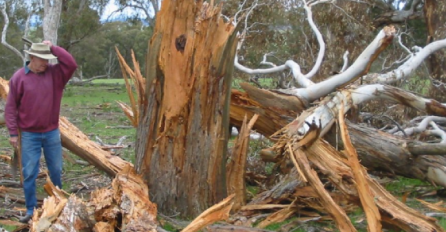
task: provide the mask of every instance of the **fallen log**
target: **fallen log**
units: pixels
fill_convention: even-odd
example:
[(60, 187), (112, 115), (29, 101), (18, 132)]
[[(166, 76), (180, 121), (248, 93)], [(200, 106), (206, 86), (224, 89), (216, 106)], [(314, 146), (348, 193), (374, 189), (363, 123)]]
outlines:
[(76, 155), (87, 161), (101, 170), (106, 172), (109, 175), (113, 177), (119, 172), (123, 170), (127, 165), (133, 166), (134, 165), (124, 160), (117, 156), (112, 155), (110, 151), (103, 150), (100, 145), (92, 141), (83, 133), (75, 126), (71, 123), (64, 117), (60, 117), (59, 122), (59, 126), (61, 133), (62, 145)]
[[(426, 180), (436, 185), (446, 187), (446, 175), (444, 168), (446, 165), (446, 157), (437, 155), (437, 150), (432, 151), (433, 155), (420, 155), (421, 152), (417, 148), (424, 143), (410, 140), (379, 131), (375, 129), (347, 122), (349, 135), (353, 145), (357, 151), (362, 165), (366, 167), (369, 171), (376, 170), (411, 178)], [(278, 94), (267, 95), (269, 98), (264, 98), (258, 97), (267, 90), (260, 90), (243, 83), (239, 85), (244, 89), (247, 89), (245, 94), (239, 91), (232, 91), (232, 99), (243, 99), (243, 101), (231, 100), (231, 123), (236, 123), (244, 119), (240, 115), (250, 115), (259, 114), (259, 121), (264, 121), (270, 123), (256, 123), (252, 129), (266, 136), (272, 140), (278, 139), (270, 136), (293, 121), (302, 111), (298, 110), (294, 111), (289, 108), (280, 109), (281, 104), (287, 106), (297, 102), (291, 95), (287, 98), (278, 98)], [(337, 139), (336, 131), (326, 129), (320, 133), (325, 134), (324, 138), (332, 144), (342, 148), (342, 142)], [(268, 102), (274, 101), (274, 97), (282, 102), (288, 101), (288, 104), (283, 103), (279, 104), (275, 107), (268, 107)], [(272, 154), (270, 151), (267, 158), (269, 162), (280, 158), (274, 156), (281, 156), (280, 152)], [(329, 96), (321, 102), (329, 106), (331, 96)], [(256, 100), (251, 99), (249, 93), (255, 94)], [(237, 113), (232, 113), (233, 108), (237, 109)], [(308, 112), (316, 110), (316, 108), (311, 108)], [(383, 149), (374, 149), (379, 146)], [(272, 128), (277, 128), (273, 133)], [(327, 126), (331, 122), (326, 122)], [(334, 110), (331, 112), (338, 112)]]

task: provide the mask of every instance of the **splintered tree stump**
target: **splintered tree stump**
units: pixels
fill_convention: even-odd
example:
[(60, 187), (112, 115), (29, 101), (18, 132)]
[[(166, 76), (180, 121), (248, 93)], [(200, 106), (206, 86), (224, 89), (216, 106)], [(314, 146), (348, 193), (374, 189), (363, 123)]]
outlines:
[(156, 202), (160, 211), (169, 215), (179, 213), (184, 217), (195, 217), (227, 196), (225, 178), (226, 155), (228, 138), (230, 90), (237, 42), (236, 29), (232, 21), (225, 21), (221, 14), (221, 5), (210, 2), (189, 0), (181, 1), (164, 0), (156, 19), (153, 36), (150, 42), (146, 65), (146, 100), (139, 108), (140, 119), (137, 127), (136, 158), (135, 164), (138, 172), (143, 175), (154, 195), (152, 200)]

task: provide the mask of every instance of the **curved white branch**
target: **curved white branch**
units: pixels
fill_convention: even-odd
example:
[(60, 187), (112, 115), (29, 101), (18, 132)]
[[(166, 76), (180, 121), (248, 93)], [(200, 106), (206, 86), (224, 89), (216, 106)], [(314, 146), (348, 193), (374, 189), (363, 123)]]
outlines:
[(315, 34), (320, 47), (319, 50), (317, 58), (315, 64), (310, 72), (303, 76), (306, 77), (304, 78), (310, 79), (316, 74), (320, 67), (322, 63), (323, 57), (324, 59), (325, 49), (325, 43), (323, 39), (322, 35), (315, 24), (313, 20), (311, 8), (312, 5), (316, 4), (318, 3), (313, 3), (311, 6), (310, 4), (306, 4), (304, 0), (304, 9), (306, 10), (307, 14), (307, 19), (310, 26)]
[(23, 54), (18, 50), (14, 47), (9, 44), (6, 40), (6, 36), (9, 24), (9, 19), (8, 15), (6, 11), (6, 6), (4, 5), (0, 5), (2, 14), (4, 19), (4, 24), (1, 37), (1, 43), (7, 48), (13, 52), (18, 56), (24, 61), (25, 61), (25, 58)]
[(403, 49), (404, 50), (409, 54), (412, 55), (412, 53), (403, 43), (401, 39), (402, 34), (401, 33), (398, 37), (398, 42)]
[(296, 78), (295, 78), (298, 84), (304, 87), (307, 87), (314, 84), (311, 80), (304, 78), (299, 65), (295, 62), (291, 60), (286, 61), (284, 65), (276, 66), (271, 68), (261, 69), (251, 69), (246, 67), (242, 65), (238, 62), (238, 58), (236, 55), (235, 60), (235, 67), (241, 71), (248, 74), (264, 74), (273, 73), (286, 70), (286, 69), (290, 69), (292, 72), (294, 77), (298, 77)]
[(316, 84), (310, 86), (306, 88), (293, 89), (288, 91), (289, 94), (293, 94), (302, 97), (308, 101), (311, 102), (332, 92), (343, 85), (344, 85), (353, 81), (363, 73), (367, 69), (369, 65), (383, 45), (389, 38), (393, 38), (395, 31), (393, 27), (386, 27), (380, 31), (377, 36), (367, 47), (359, 56), (351, 66), (346, 70), (342, 73), (336, 75), (326, 80)]
[(428, 134), (435, 135), (441, 137), (441, 142), (439, 143), (446, 143), (446, 133), (437, 126), (435, 122), (430, 122), (430, 125), (435, 129), (428, 131), (427, 130)]
[[(416, 109), (420, 111), (426, 111), (428, 107), (432, 100), (430, 99), (423, 98), (409, 92), (393, 87), (385, 85), (379, 84), (375, 84), (371, 85), (365, 85), (357, 88), (351, 92), (352, 100), (354, 105), (357, 105), (361, 103), (375, 99), (384, 99), (394, 101)], [(446, 104), (441, 106), (446, 107)]]
[(344, 72), (348, 66), (348, 57), (349, 53), (350, 52), (346, 51), (343, 56), (343, 60), (344, 62), (343, 66), (340, 71), (340, 73)]
[(263, 59), (260, 63), (260, 64), (267, 65), (274, 67), (278, 66), (277, 65), (271, 62), (267, 61), (267, 57), (271, 54), (268, 53), (264, 55), (263, 58)]
[[(404, 129), (404, 133), (409, 136), (418, 133), (420, 133), (426, 130), (431, 122), (446, 122), (446, 118), (437, 116), (427, 116), (429, 117), (425, 117), (416, 127), (412, 127)], [(400, 131), (394, 133), (394, 135), (402, 136), (404, 134)]]
[[(283, 71), (282, 67), (283, 68), (288, 67), (292, 69), (293, 77), (297, 83), (301, 85), (302, 87), (306, 87), (314, 84), (309, 79), (315, 75), (319, 69), (322, 63), (324, 57), (325, 51), (325, 43), (321, 34), (314, 22), (312, 16), (311, 6), (324, 2), (330, 2), (333, 0), (325, 0), (311, 1), (307, 4), (304, 0), (304, 7), (306, 11), (309, 24), (315, 34), (318, 41), (320, 47), (317, 58), (315, 64), (310, 72), (305, 75), (302, 74), (300, 67), (296, 62), (290, 60), (286, 61), (285, 65), (277, 66), (281, 68), (275, 71)], [(241, 71), (250, 74), (260, 74), (276, 72), (272, 69), (251, 69), (239, 64), (238, 59), (236, 54), (235, 67)], [(244, 22), (245, 28), (240, 34), (240, 39), (237, 48), (239, 50), (245, 39), (247, 31), (247, 21), (248, 17), (247, 15)], [(258, 6), (257, 1), (256, 1), (254, 6), (248, 11), (248, 15), (251, 13), (254, 8)]]
[(439, 40), (431, 43), (419, 50), (415, 53), (409, 59), (396, 69), (384, 74), (369, 74), (364, 77), (364, 81), (372, 83), (391, 83), (401, 79), (409, 76), (412, 72), (416, 70), (421, 63), (430, 55), (435, 52), (443, 48), (446, 48), (446, 39), (442, 39), (444, 40)]

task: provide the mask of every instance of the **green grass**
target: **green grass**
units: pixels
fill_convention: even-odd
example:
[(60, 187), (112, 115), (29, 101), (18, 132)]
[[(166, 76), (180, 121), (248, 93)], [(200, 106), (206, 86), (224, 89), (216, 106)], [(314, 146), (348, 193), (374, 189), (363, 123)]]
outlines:
[(123, 79), (96, 79), (91, 82), (94, 84), (110, 84), (123, 85), (125, 84), (125, 80)]
[(68, 86), (65, 88), (64, 95), (62, 102), (63, 105), (67, 105), (72, 107), (81, 106), (95, 106), (101, 104), (109, 103), (113, 103), (117, 100), (123, 101), (128, 103), (129, 101), (127, 93), (124, 85), (117, 85), (113, 86), (105, 85), (104, 86), (93, 84), (95, 85), (73, 86)]

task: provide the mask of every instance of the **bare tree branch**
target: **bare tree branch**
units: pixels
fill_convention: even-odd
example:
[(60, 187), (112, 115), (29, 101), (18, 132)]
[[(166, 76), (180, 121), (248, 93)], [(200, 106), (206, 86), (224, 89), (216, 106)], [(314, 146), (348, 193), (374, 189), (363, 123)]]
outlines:
[(9, 24), (9, 18), (6, 10), (6, 6), (7, 5), (4, 4), (0, 5), (1, 11), (2, 14), (5, 22), (4, 21), (3, 31), (2, 29), (1, 43), (7, 48), (13, 52), (24, 61), (25, 59), (24, 55), (18, 50), (16, 48), (12, 46), (6, 41), (6, 37)]
[(407, 77), (417, 69), (423, 62), (428, 56), (441, 49), (446, 48), (446, 39), (442, 39), (444, 40), (439, 40), (431, 43), (413, 53), (413, 54), (409, 59), (396, 69), (391, 71), (384, 74), (372, 73), (364, 76), (364, 81), (370, 83), (392, 83), (403, 78)]

